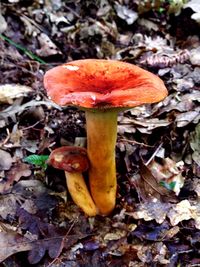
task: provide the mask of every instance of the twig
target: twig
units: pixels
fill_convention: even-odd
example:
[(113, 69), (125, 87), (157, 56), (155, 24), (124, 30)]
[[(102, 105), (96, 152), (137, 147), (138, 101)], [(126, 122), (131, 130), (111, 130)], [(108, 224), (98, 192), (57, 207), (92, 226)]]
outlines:
[(136, 144), (147, 147), (154, 147), (143, 143), (138, 142), (134, 140), (130, 140), (123, 138), (121, 138), (117, 141), (122, 141), (133, 144)]
[(53, 265), (58, 259), (58, 258), (60, 255), (64, 247), (64, 243), (67, 237), (71, 231), (77, 221), (78, 220), (74, 220), (72, 224), (68, 230), (66, 234), (62, 240), (59, 250), (55, 259), (51, 262), (50, 263), (47, 267), (49, 267)]
[(146, 163), (143, 164), (146, 166), (150, 165), (149, 164), (153, 159), (162, 146), (163, 144), (162, 142), (157, 148), (149, 159)]

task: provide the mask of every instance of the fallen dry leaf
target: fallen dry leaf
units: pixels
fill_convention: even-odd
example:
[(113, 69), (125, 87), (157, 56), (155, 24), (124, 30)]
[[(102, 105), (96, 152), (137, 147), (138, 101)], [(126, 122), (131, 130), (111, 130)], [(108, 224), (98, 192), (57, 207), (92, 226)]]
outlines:
[(2, 195), (0, 199), (0, 215), (3, 219), (7, 219), (8, 216), (13, 217), (16, 215), (16, 211), (19, 206), (20, 205), (21, 205), (24, 200), (23, 196), (15, 194), (9, 193), (11, 194)]
[(175, 121), (177, 122), (177, 127), (183, 127), (187, 125), (192, 122), (197, 123), (200, 119), (200, 107), (196, 107), (198, 108), (193, 109), (193, 111), (184, 112), (184, 113), (177, 114)]
[(195, 202), (189, 202), (188, 200), (184, 200), (176, 204), (166, 203), (160, 201), (156, 199), (151, 199), (153, 200), (137, 205), (136, 212), (126, 212), (127, 215), (131, 216), (136, 219), (143, 219), (146, 221), (156, 220), (156, 222), (160, 224), (164, 222), (164, 221), (167, 216), (170, 220), (172, 226), (176, 226), (179, 223), (185, 220), (189, 220), (192, 219), (195, 221), (195, 225), (197, 229), (200, 229), (200, 203), (199, 201)]
[(144, 164), (141, 164), (140, 167), (141, 181), (139, 178), (137, 185), (137, 190), (141, 189), (140, 190), (142, 198), (148, 200), (149, 196), (154, 197), (159, 199), (162, 196), (169, 196), (170, 198), (171, 192), (164, 187), (159, 184), (160, 181), (159, 181), (156, 176), (155, 178), (151, 168), (147, 168)]
[(14, 101), (13, 105), (12, 105), (5, 109), (1, 111), (0, 115), (0, 119), (2, 118), (6, 120), (9, 118), (12, 118), (14, 122), (17, 122), (16, 115), (21, 113), (25, 110), (29, 109), (30, 108), (39, 106), (44, 105), (48, 107), (53, 107), (59, 109), (57, 110), (61, 110), (61, 107), (60, 107), (51, 101), (49, 100), (42, 101), (32, 100), (24, 104), (21, 104), (21, 99), (19, 98)]
[(38, 210), (33, 200), (29, 199), (26, 199), (22, 205), (21, 204), (21, 208), (28, 212), (30, 214), (36, 214), (37, 210)]
[(29, 251), (28, 259), (31, 264), (37, 264), (43, 257), (47, 251), (50, 257), (53, 259), (59, 256), (63, 249), (64, 248), (68, 248), (77, 242), (77, 240), (82, 236), (74, 235), (68, 236), (56, 234), (56, 228), (54, 234), (55, 235), (48, 233), (48, 237), (40, 240), (32, 240), (22, 236), (16, 232), (10, 230), (7, 232), (0, 232), (0, 262), (4, 261), (8, 257), (19, 252), (25, 251)]
[(150, 171), (158, 183), (164, 182), (164, 185), (169, 185), (168, 189), (169, 189), (176, 193), (177, 196), (180, 192), (180, 189), (183, 187), (184, 183), (184, 177), (182, 176), (182, 172), (184, 164), (183, 161), (177, 163), (169, 158), (164, 158), (166, 159), (162, 159), (162, 164), (159, 163), (154, 160), (153, 160), (149, 163), (147, 167)]
[[(167, 260), (166, 258), (168, 254), (168, 251), (166, 245), (165, 245), (161, 242), (157, 242), (154, 246), (154, 244), (150, 246), (146, 245), (140, 247), (140, 250), (138, 246), (138, 250), (137, 254), (139, 259), (144, 263), (156, 262), (159, 263), (164, 264), (168, 264), (169, 262), (168, 258)], [(153, 251), (155, 254), (152, 259), (151, 251)]]
[(30, 165), (23, 163), (18, 162), (20, 163), (16, 163), (7, 173), (6, 176), (6, 180), (2, 182), (0, 182), (0, 193), (3, 194), (7, 193), (11, 188), (14, 182), (15, 182), (19, 181), (21, 177), (27, 177), (31, 175)]
[(12, 255), (19, 252), (31, 250), (33, 246), (32, 245), (30, 241), (26, 238), (25, 238), (16, 232), (11, 231), (7, 232), (2, 232), (4, 231), (0, 232), (0, 262), (2, 262), (7, 258)]
[(123, 237), (126, 236), (126, 231), (120, 230), (115, 230), (115, 232), (111, 233), (107, 233), (104, 237), (104, 239), (105, 241), (118, 240)]
[(38, 36), (38, 40), (40, 44), (40, 49), (36, 50), (37, 55), (41, 56), (42, 57), (46, 57), (54, 55), (61, 54), (61, 53), (58, 49), (57, 47), (46, 34), (42, 33)]
[[(200, 101), (200, 92), (197, 90), (193, 90), (192, 92), (184, 95), (171, 94), (172, 95), (168, 96), (165, 103), (166, 103), (165, 107), (162, 110), (162, 112), (168, 112), (173, 110), (177, 110), (181, 112), (184, 112), (189, 111), (194, 109), (195, 105), (195, 101)], [(188, 80), (187, 81), (188, 83)]]
[(13, 103), (13, 99), (18, 98), (24, 96), (25, 96), (32, 91), (31, 87), (26, 86), (18, 84), (3, 84), (5, 85), (0, 85), (0, 103), (6, 103), (11, 104)]
[(13, 160), (10, 154), (11, 153), (9, 153), (5, 151), (0, 149), (0, 170), (9, 170), (12, 164)]
[(142, 133), (151, 134), (154, 129), (161, 127), (165, 127), (171, 124), (173, 122), (171, 122), (167, 119), (160, 120), (157, 118), (147, 119), (141, 116), (142, 117), (137, 119), (137, 120), (130, 118), (126, 118), (128, 117), (121, 116), (118, 120), (119, 123), (118, 128), (120, 132), (120, 134), (129, 133), (134, 133), (135, 131), (135, 129), (137, 129)]
[(172, 207), (167, 215), (169, 217), (170, 221), (173, 226), (177, 225), (180, 222), (186, 220), (194, 219), (196, 228), (199, 229), (200, 229), (200, 204), (199, 202), (193, 203), (191, 204), (188, 200), (184, 200), (173, 206)]
[(126, 214), (132, 216), (136, 219), (143, 219), (146, 221), (156, 220), (156, 222), (160, 224), (164, 222), (165, 218), (171, 207), (171, 204), (169, 203), (164, 203), (160, 201), (157, 199), (153, 199), (148, 201), (147, 201), (138, 205), (137, 204), (136, 211), (134, 212), (126, 212)]

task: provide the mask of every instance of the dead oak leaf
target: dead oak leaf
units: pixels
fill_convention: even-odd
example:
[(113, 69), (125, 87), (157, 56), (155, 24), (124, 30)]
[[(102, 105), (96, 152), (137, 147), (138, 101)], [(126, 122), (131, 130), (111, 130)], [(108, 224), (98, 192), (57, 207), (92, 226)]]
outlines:
[(32, 245), (30, 241), (22, 236), (16, 232), (12, 231), (8, 231), (10, 232), (0, 232), (0, 262), (2, 262), (7, 258), (12, 255), (19, 252), (31, 250), (32, 249)]
[(0, 193), (3, 194), (9, 191), (11, 188), (14, 182), (15, 182), (19, 181), (21, 177), (27, 177), (31, 175), (31, 171), (29, 165), (28, 165), (24, 163), (16, 163), (16, 165), (12, 167), (11, 168), (7, 173), (6, 176), (6, 181), (1, 182), (0, 185)]
[(36, 264), (42, 259), (46, 252), (47, 250), (49, 255), (52, 259), (53, 259), (59, 256), (62, 251), (63, 248), (68, 248), (76, 243), (80, 237), (79, 235), (72, 235), (67, 237), (64, 235), (59, 235), (39, 240), (30, 240), (26, 238), (14, 231), (10, 231), (5, 232), (5, 231), (0, 232), (0, 262), (3, 262), (5, 259), (14, 254), (25, 251), (30, 251), (28, 257), (29, 262), (32, 264)]
[(184, 200), (176, 204), (166, 203), (160, 201), (156, 199), (151, 199), (153, 200), (138, 205), (135, 212), (126, 212), (127, 215), (131, 216), (136, 219), (144, 219), (145, 221), (149, 221), (154, 220), (159, 224), (163, 223), (167, 216), (170, 220), (170, 222), (172, 226), (174, 226), (178, 225), (181, 221), (193, 219), (195, 221), (195, 225), (197, 229), (200, 229), (200, 202), (189, 202), (188, 200)]
[(199, 202), (195, 203), (191, 203), (187, 200), (184, 200), (172, 207), (167, 215), (169, 217), (170, 221), (173, 226), (177, 225), (178, 223), (184, 220), (187, 220), (194, 219), (196, 228), (199, 229), (200, 229), (200, 204)]
[(145, 202), (138, 205), (137, 204), (136, 211), (134, 212), (126, 212), (127, 215), (131, 216), (136, 219), (143, 219), (146, 221), (156, 220), (156, 222), (160, 224), (163, 223), (166, 218), (166, 216), (170, 209), (171, 208), (171, 204), (168, 203), (164, 203), (159, 200), (155, 198), (153, 199)]
[(27, 177), (31, 175), (31, 173), (30, 166), (27, 164), (19, 162), (20, 163), (15, 164), (15, 166), (13, 166), (13, 168), (9, 171), (7, 175), (10, 180), (15, 181), (19, 181), (21, 177)]

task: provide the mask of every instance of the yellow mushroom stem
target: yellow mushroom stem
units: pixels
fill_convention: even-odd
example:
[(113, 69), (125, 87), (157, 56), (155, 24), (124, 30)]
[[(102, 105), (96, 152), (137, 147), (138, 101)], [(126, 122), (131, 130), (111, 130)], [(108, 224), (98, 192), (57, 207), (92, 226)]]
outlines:
[(84, 212), (86, 214), (89, 216), (93, 216), (97, 215), (97, 209), (92, 199), (89, 191), (87, 187), (83, 176), (82, 173), (78, 172), (69, 172), (65, 171), (66, 181), (68, 190), (72, 198), (76, 205), (80, 207)]
[(101, 215), (107, 215), (114, 209), (116, 201), (116, 191), (117, 187), (116, 174), (115, 151), (116, 142), (117, 134), (117, 111), (109, 110), (96, 110), (91, 111), (87, 109), (86, 111), (87, 145), (87, 152), (90, 163), (89, 174), (89, 182), (91, 194), (94, 201)]

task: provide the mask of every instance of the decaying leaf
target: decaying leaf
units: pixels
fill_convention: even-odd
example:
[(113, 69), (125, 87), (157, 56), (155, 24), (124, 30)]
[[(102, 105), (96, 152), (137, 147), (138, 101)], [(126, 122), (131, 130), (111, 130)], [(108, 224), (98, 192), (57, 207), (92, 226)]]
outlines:
[(167, 215), (169, 217), (170, 221), (173, 226), (178, 224), (180, 222), (186, 220), (194, 219), (196, 228), (199, 229), (200, 229), (200, 203), (199, 201), (195, 203), (191, 203), (187, 200), (184, 200), (173, 206), (172, 207)]
[(61, 54), (61, 53), (54, 43), (51, 40), (46, 34), (42, 33), (38, 36), (38, 40), (40, 44), (40, 49), (36, 50), (37, 55), (41, 56), (42, 57), (46, 57), (54, 55)]
[(137, 186), (135, 185), (137, 189), (138, 193), (142, 199), (147, 200), (153, 197), (159, 199), (163, 197), (173, 200), (176, 200), (175, 194), (178, 195), (180, 191), (184, 184), (184, 178), (182, 175), (183, 165), (182, 161), (177, 163), (169, 158), (164, 158), (163, 155), (160, 159), (160, 163), (154, 159), (155, 156), (159, 157), (161, 154), (160, 149), (155, 151), (155, 152), (145, 165), (142, 162), (140, 165), (140, 174), (141, 178), (137, 182)]
[(183, 161), (177, 163), (172, 160), (169, 158), (164, 158), (162, 164), (156, 162), (155, 160), (151, 161), (149, 165), (147, 166), (150, 171), (155, 178), (158, 183), (164, 182), (162, 185), (165, 183), (170, 186), (170, 184), (174, 186), (172, 186), (166, 188), (173, 191), (178, 195), (180, 191), (184, 184), (184, 176), (183, 178), (182, 173), (183, 165), (184, 165)]
[(12, 255), (19, 252), (31, 250), (33, 247), (32, 243), (26, 238), (16, 232), (11, 231), (7, 232), (2, 232), (4, 231), (0, 232), (0, 262), (2, 262), (7, 258)]
[(3, 219), (7, 219), (8, 216), (13, 217), (16, 215), (16, 211), (19, 206), (24, 200), (23, 196), (15, 194), (9, 193), (11, 194), (2, 195), (0, 199), (0, 215)]
[(144, 133), (151, 134), (153, 129), (159, 128), (160, 127), (164, 127), (170, 125), (171, 123), (168, 119), (160, 120), (157, 118), (147, 119), (141, 116), (142, 117), (137, 119), (137, 120), (130, 118), (124, 117), (120, 117), (118, 127), (121, 134), (126, 133), (134, 133), (136, 128), (142, 133)]
[(38, 209), (35, 204), (33, 200), (29, 199), (26, 199), (23, 204), (22, 204), (20, 208), (24, 209), (26, 211), (30, 214), (36, 214), (36, 213)]
[[(154, 246), (154, 244), (150, 246), (146, 245), (142, 246), (138, 246), (138, 250), (137, 254), (139, 259), (144, 263), (150, 264), (151, 262), (158, 263), (166, 265), (171, 262), (167, 259), (168, 255), (168, 250), (166, 246), (161, 242), (157, 242)], [(155, 257), (154, 254), (153, 256), (151, 252), (152, 250), (155, 254)]]
[(200, 203), (199, 201), (195, 202), (189, 202), (188, 200), (184, 200), (176, 204), (169, 203), (165, 203), (157, 200), (158, 199), (152, 199), (151, 201), (147, 202), (137, 205), (137, 208), (135, 212), (126, 212), (126, 214), (135, 218), (136, 219), (143, 219), (146, 221), (156, 220), (156, 222), (160, 224), (163, 223), (167, 216), (169, 218), (172, 226), (176, 226), (177, 225), (181, 222), (185, 220), (189, 220), (192, 219), (195, 221), (195, 225), (197, 229), (200, 229)]
[(116, 231), (112, 233), (107, 233), (104, 237), (104, 239), (105, 241), (118, 240), (126, 235), (126, 231), (120, 230), (122, 231)]
[(51, 106), (60, 110), (62, 109), (59, 106), (52, 102), (47, 100), (43, 101), (32, 100), (26, 103), (21, 105), (21, 99), (19, 98), (14, 101), (13, 105), (12, 105), (5, 109), (1, 111), (0, 115), (0, 119), (2, 118), (6, 120), (8, 120), (8, 118), (12, 118), (15, 123), (16, 121), (16, 115), (21, 113), (25, 110), (29, 109), (31, 107), (35, 107), (39, 106), (44, 105), (48, 107), (52, 107)]
[(151, 197), (155, 197), (155, 198), (159, 199), (163, 196), (170, 196), (171, 194), (167, 189), (160, 185), (160, 183), (150, 170), (152, 169), (148, 169), (145, 165), (141, 164), (140, 167), (140, 169), (141, 179), (138, 180), (136, 188), (139, 195), (141, 195), (141, 198), (147, 200)]
[(30, 179), (28, 180), (22, 180), (15, 184), (12, 191), (15, 193), (21, 194), (25, 196), (35, 195), (34, 196), (44, 195), (49, 192), (48, 188), (45, 187), (44, 183), (43, 183), (39, 180)]
[(35, 240), (24, 237), (16, 232), (9, 230), (9, 232), (0, 231), (0, 262), (4, 261), (8, 257), (19, 252), (25, 251), (29, 251), (28, 259), (31, 264), (37, 264), (43, 257), (47, 251), (50, 257), (53, 259), (59, 256), (63, 249), (64, 248), (68, 248), (76, 243), (78, 239), (82, 237), (81, 235), (72, 235), (68, 236), (61, 234), (56, 233), (56, 227), (53, 233), (47, 232), (46, 238), (38, 240), (36, 238)]
[(0, 193), (3, 194), (7, 193), (11, 188), (14, 182), (18, 182), (19, 181), (21, 177), (27, 177), (31, 175), (31, 171), (28, 164), (22, 163), (17, 163), (6, 173), (6, 177), (5, 181), (0, 182)]
[(9, 170), (12, 164), (13, 160), (10, 154), (10, 153), (7, 152), (3, 150), (0, 150), (0, 170)]
[(193, 110), (195, 106), (194, 102), (197, 101), (199, 102), (200, 100), (200, 92), (197, 90), (192, 90), (192, 92), (184, 95), (171, 94), (166, 100), (165, 103), (166, 104), (162, 111), (165, 112), (169, 112), (175, 110), (182, 112), (192, 111)]
[(22, 85), (16, 84), (3, 84), (5, 85), (0, 85), (0, 103), (6, 103), (11, 104), (13, 103), (13, 99), (18, 98), (24, 96), (25, 96), (33, 90), (30, 87)]
[(126, 21), (128, 25), (130, 25), (134, 23), (137, 19), (138, 18), (138, 14), (134, 11), (130, 9), (129, 10), (126, 6), (120, 5), (120, 4), (116, 2), (115, 7), (117, 14), (120, 18)]
[(178, 127), (183, 127), (187, 125), (192, 122), (197, 123), (199, 122), (200, 118), (200, 108), (198, 107), (194, 109), (192, 110), (194, 111), (190, 111), (183, 113), (177, 114), (176, 118), (177, 126)]
[(143, 219), (146, 221), (156, 220), (156, 222), (160, 224), (164, 222), (165, 218), (171, 207), (171, 204), (169, 203), (164, 203), (160, 201), (157, 199), (152, 199), (150, 202), (150, 200), (145, 202), (145, 203), (138, 205), (135, 212), (129, 212), (125, 213), (127, 214), (134, 217), (136, 219)]

